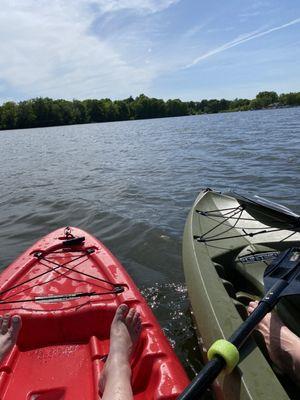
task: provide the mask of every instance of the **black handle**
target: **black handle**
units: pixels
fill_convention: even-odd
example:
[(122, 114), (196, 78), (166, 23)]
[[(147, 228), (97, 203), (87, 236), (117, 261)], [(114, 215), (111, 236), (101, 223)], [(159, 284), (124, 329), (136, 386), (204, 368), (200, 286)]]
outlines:
[(74, 238), (68, 239), (63, 241), (63, 247), (73, 246), (77, 246), (82, 245), (85, 240), (85, 237), (76, 237)]
[(207, 363), (204, 367), (191, 383), (182, 393), (176, 400), (198, 400), (200, 396), (204, 394), (209, 386), (220, 373), (225, 366), (225, 361), (220, 357), (216, 357)]

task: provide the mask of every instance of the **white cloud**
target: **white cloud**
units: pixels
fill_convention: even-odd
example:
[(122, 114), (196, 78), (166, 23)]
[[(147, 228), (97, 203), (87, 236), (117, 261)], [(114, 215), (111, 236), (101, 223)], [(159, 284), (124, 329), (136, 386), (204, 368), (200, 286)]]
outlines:
[(239, 17), (244, 18), (242, 19), (256, 17), (262, 14), (262, 12), (260, 11), (253, 11), (251, 12), (246, 12), (239, 14)]
[(107, 12), (112, 12), (122, 10), (132, 10), (138, 12), (148, 12), (152, 13), (164, 10), (173, 4), (180, 0), (95, 0), (94, 3), (98, 5), (102, 11)]
[[(300, 18), (270, 29), (266, 27), (237, 37), (233, 40), (208, 51), (202, 50), (216, 37), (221, 37), (232, 27), (219, 23), (216, 30), (208, 29), (211, 21), (216, 19), (216, 16), (198, 15), (197, 25), (187, 25), (185, 20), (180, 21), (180, 8), (169, 16), (164, 11), (181, 0), (50, 0), (1, 0), (0, 27), (0, 101), (26, 99), (38, 96), (47, 96), (55, 98), (121, 98), (142, 93), (157, 96), (159, 92), (164, 97), (178, 97), (184, 88), (189, 87), (189, 82), (195, 82), (195, 87), (203, 84), (203, 77), (182, 71), (184, 64), (190, 67), (214, 55), (254, 39), (298, 23)], [(254, 2), (258, 7), (268, 3)], [(233, 15), (229, 22), (236, 26)], [(248, 8), (244, 11), (257, 11)], [(202, 51), (201, 55), (195, 58)]]
[(244, 34), (231, 41), (226, 43), (223, 45), (209, 51), (196, 58), (189, 64), (184, 67), (189, 68), (197, 64), (201, 61), (210, 57), (214, 55), (225, 51), (229, 49), (242, 44), (246, 42), (266, 35), (271, 33), (288, 27), (296, 24), (300, 23), (300, 18), (298, 18), (281, 25), (261, 32), (257, 31), (250, 33)]
[(214, 18), (210, 18), (203, 22), (198, 24), (191, 27), (182, 35), (184, 39), (189, 39), (195, 36), (210, 24), (213, 19)]
[[(142, 91), (146, 91), (157, 71), (155, 66), (133, 65), (130, 56), (126, 57), (118, 51), (118, 47), (108, 36), (104, 39), (98, 37), (90, 32), (95, 16), (95, 6), (98, 10), (98, 17), (103, 13), (112, 13), (124, 9), (129, 9), (138, 14), (160, 12), (178, 0), (113, 0), (109, 1), (103, 0), (52, 0), (51, 2), (43, 0), (1, 0), (0, 27), (0, 81), (4, 82), (4, 86), (8, 86), (25, 98), (37, 96), (48, 96), (65, 98), (112, 97), (122, 97)], [(8, 100), (7, 95), (0, 93), (0, 100)]]

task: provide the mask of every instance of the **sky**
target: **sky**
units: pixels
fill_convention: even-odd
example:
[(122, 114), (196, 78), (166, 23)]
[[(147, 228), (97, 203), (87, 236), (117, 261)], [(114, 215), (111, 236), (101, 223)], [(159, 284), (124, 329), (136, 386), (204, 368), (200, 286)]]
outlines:
[(45, 97), (70, 99), (103, 98), (120, 99), (141, 94), (164, 99), (177, 98), (184, 100), (218, 99), (253, 98), (259, 91), (274, 90), (280, 93), (300, 90), (300, 0), (294, 0), (50, 0), (1, 0), (0, 23), (0, 103), (10, 100), (19, 101), (40, 96)]

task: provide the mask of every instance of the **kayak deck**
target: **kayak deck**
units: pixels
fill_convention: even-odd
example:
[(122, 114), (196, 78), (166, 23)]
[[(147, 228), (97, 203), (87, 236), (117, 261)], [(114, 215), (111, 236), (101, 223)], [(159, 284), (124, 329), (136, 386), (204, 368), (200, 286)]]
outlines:
[[(225, 195), (206, 189), (200, 193), (190, 212), (186, 223), (183, 242), (183, 254), (184, 270), (195, 321), (204, 344), (204, 348), (208, 349), (215, 340), (229, 337), (247, 315), (246, 307), (249, 301), (261, 298), (263, 294), (263, 276), (265, 268), (282, 250), (299, 244), (300, 234), (292, 231), (280, 229), (276, 226), (267, 225), (264, 218), (259, 219), (264, 211), (242, 206), (234, 197)], [(289, 398), (265, 357), (266, 353), (263, 347), (257, 347), (254, 341), (250, 340), (242, 351), (242, 361), (232, 375), (219, 377), (220, 398), (230, 399), (285, 399)], [(279, 304), (278, 311), (286, 324), (300, 336), (300, 305), (299, 298), (292, 297), (288, 300), (282, 299)]]
[[(41, 322), (36, 324), (39, 331), (39, 337), (52, 330), (53, 334), (52, 340), (48, 337), (48, 341), (53, 343), (46, 345), (44, 341), (29, 347), (24, 347), (20, 344), (19, 349), (15, 348), (1, 368), (0, 380), (3, 399), (27, 398), (31, 400), (66, 399), (98, 399), (98, 383), (105, 360), (109, 350), (109, 329), (102, 329), (90, 336), (86, 331), (86, 337), (73, 333), (78, 331), (78, 326), (92, 322), (91, 315), (82, 314), (76, 316), (73, 321), (65, 321), (69, 328), (58, 320), (56, 328), (53, 323), (43, 323), (43, 330), (40, 329)], [(160, 378), (166, 374), (172, 376), (172, 369), (164, 360), (168, 355), (160, 348), (155, 337), (148, 334), (146, 339), (144, 335), (133, 361), (133, 391), (136, 398), (152, 398), (147, 391), (151, 386), (154, 393), (153, 398), (167, 399), (176, 398), (175, 394), (165, 396), (165, 382)], [(54, 340), (55, 328), (63, 330), (68, 340), (60, 340), (56, 344)], [(107, 317), (107, 321), (111, 321), (115, 311), (115, 307), (112, 303), (109, 310), (102, 316)], [(94, 322), (101, 326), (102, 318), (99, 320), (99, 312), (95, 312)], [(28, 328), (33, 329), (29, 321)]]
[(88, 234), (76, 228), (72, 228), (72, 235), (77, 238), (85, 237), (71, 245), (73, 237), (66, 236), (63, 229), (55, 231), (38, 242), (24, 253), (0, 275), (0, 313), (18, 314), (22, 316), (22, 328), (16, 345), (0, 367), (0, 398), (4, 400), (13, 400), (20, 398), (31, 400), (60, 400), (99, 399), (98, 390), (98, 383), (109, 349), (110, 326), (118, 304), (125, 303), (134, 307), (140, 312), (142, 321), (142, 335), (131, 361), (133, 373), (132, 378), (134, 399), (175, 399), (188, 383), (186, 375), (148, 306), (131, 279), (116, 258), (98, 241)]

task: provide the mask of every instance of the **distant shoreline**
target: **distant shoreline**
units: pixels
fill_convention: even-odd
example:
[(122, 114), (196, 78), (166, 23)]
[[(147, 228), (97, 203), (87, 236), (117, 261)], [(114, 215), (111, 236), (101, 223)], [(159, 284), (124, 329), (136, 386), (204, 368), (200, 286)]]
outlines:
[(255, 98), (251, 100), (247, 99), (221, 100), (216, 99), (184, 102), (179, 99), (166, 100), (150, 98), (142, 94), (136, 98), (130, 97), (124, 100), (96, 99), (90, 99), (81, 101), (77, 100), (69, 101), (60, 99), (56, 100), (48, 98), (37, 98), (17, 103), (9, 101), (0, 106), (0, 130), (21, 129), (82, 124), (159, 118), (232, 112), (271, 109), (290, 108), (300, 106), (300, 92), (296, 92), (278, 95), (275, 91), (259, 92)]

